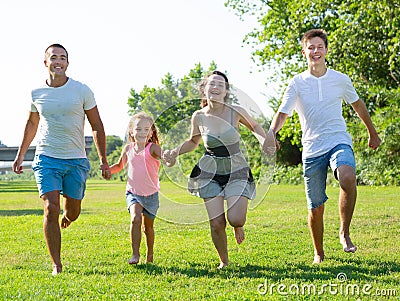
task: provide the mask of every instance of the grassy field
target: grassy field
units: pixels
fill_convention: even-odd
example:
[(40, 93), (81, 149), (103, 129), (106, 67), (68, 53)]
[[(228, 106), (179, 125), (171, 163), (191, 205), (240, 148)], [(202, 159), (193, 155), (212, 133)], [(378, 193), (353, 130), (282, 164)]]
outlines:
[[(126, 185), (120, 182), (90, 181), (81, 216), (70, 228), (62, 231), (62, 253), (64, 272), (56, 277), (51, 277), (51, 264), (44, 240), (42, 226), (42, 206), (34, 182), (0, 182), (0, 300), (398, 300), (400, 295), (400, 187), (358, 187), (359, 195), (351, 230), (353, 240), (360, 249), (354, 254), (346, 254), (342, 251), (337, 237), (339, 221), (337, 206), (338, 188), (329, 187), (325, 215), (325, 246), (326, 260), (320, 265), (312, 265), (313, 253), (307, 225), (307, 211), (302, 186), (271, 186), (266, 199), (258, 206), (248, 212), (245, 242), (239, 246), (235, 245), (232, 230), (228, 228), (228, 240), (231, 264), (223, 271), (217, 270), (218, 258), (210, 237), (208, 223), (184, 225), (157, 219), (155, 223), (156, 236), (154, 264), (139, 263), (136, 267), (126, 264), (131, 254), (129, 238), (129, 216), (125, 207), (124, 190)], [(170, 184), (162, 183), (162, 198), (179, 199), (189, 199), (189, 195)], [(146, 251), (142, 242), (142, 261)]]

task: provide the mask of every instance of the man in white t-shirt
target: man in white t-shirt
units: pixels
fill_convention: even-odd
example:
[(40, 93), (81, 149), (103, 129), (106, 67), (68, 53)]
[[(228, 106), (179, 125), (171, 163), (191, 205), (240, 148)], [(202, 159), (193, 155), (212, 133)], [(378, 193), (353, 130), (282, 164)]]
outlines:
[[(53, 276), (62, 272), (62, 266), (60, 253), (61, 247), (61, 240), (60, 223), (62, 228), (66, 228), (79, 217), (81, 209), (81, 203), (84, 196), (90, 165), (85, 153), (84, 126), (86, 116), (92, 128), (94, 140), (100, 160), (100, 166), (103, 178), (110, 178), (109, 168), (106, 157), (106, 139), (103, 124), (99, 114), (93, 93), (87, 86), (66, 76), (66, 71), (69, 64), (67, 51), (61, 44), (52, 44), (46, 49), (44, 63), (49, 73), (49, 77), (42, 86), (32, 91), (32, 99), (30, 113), (25, 128), (24, 135), (13, 165), (13, 170), (18, 174), (23, 173), (22, 166), (24, 157), (31, 143), (38, 132), (36, 151), (32, 166), (35, 176), (40, 196), (44, 203), (44, 233), (47, 245), (52, 260)], [(60, 194), (63, 194), (63, 215), (59, 224), (60, 206)]]
[(324, 260), (323, 239), (324, 224), (323, 226), (324, 203), (328, 199), (326, 192), (326, 178), (329, 165), (340, 185), (339, 205), (340, 223), (339, 238), (345, 252), (355, 252), (357, 248), (350, 239), (349, 229), (355, 206), (357, 193), (356, 186), (355, 161), (352, 146), (352, 140), (346, 129), (345, 121), (342, 115), (342, 100), (351, 105), (365, 125), (369, 134), (369, 146), (375, 150), (381, 142), (364, 103), (358, 96), (349, 77), (346, 75), (326, 67), (325, 58), (328, 51), (327, 33), (321, 29), (313, 29), (306, 32), (302, 38), (302, 54), (307, 58), (308, 70), (296, 75), (290, 82), (284, 94), (282, 103), (272, 121), (270, 130), (273, 134), (270, 139), (275, 139), (275, 144), (278, 150), (280, 145), (276, 140), (275, 135), (282, 127), (289, 116), (296, 110), (299, 116), (302, 130), (302, 142), (303, 150), (302, 155), (305, 186), (309, 212), (308, 221), (314, 248), (314, 263), (320, 263)]

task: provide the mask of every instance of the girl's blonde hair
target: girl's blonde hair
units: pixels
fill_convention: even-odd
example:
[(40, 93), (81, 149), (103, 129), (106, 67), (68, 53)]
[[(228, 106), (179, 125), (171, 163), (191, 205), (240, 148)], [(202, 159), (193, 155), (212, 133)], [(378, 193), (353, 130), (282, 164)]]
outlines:
[(152, 132), (148, 142), (151, 142), (156, 144), (160, 144), (160, 140), (158, 136), (158, 131), (153, 118), (149, 115), (144, 112), (140, 112), (133, 115), (130, 120), (129, 123), (127, 131), (127, 136), (130, 142), (135, 142), (134, 138), (131, 134), (131, 131), (133, 127), (134, 123), (137, 119), (144, 119), (149, 121), (151, 125), (151, 132)]

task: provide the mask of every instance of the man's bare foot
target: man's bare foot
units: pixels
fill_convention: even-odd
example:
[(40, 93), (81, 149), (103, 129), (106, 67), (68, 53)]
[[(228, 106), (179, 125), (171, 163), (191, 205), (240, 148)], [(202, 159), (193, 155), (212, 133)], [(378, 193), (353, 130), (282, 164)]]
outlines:
[(228, 265), (228, 263), (221, 262), (217, 269), (221, 270), (227, 267)]
[(55, 276), (61, 273), (62, 271), (62, 266), (53, 265), (53, 268), (52, 275)]
[(153, 263), (153, 255), (146, 255), (146, 263)]
[(339, 234), (340, 242), (342, 245), (344, 252), (348, 253), (352, 253), (356, 252), (357, 248), (352, 242), (349, 235)]
[(320, 254), (315, 254), (314, 257), (313, 264), (318, 264), (322, 263), (322, 262), (324, 259), (324, 254), (318, 255)]
[(244, 241), (245, 237), (244, 228), (242, 227), (235, 227), (234, 230), (234, 234), (237, 244), (241, 244)]
[(135, 255), (130, 259), (129, 259), (128, 263), (131, 264), (138, 264), (139, 262), (140, 256), (135, 256)]
[(61, 223), (61, 228), (63, 228), (64, 229), (69, 227), (72, 222), (65, 214), (62, 216)]

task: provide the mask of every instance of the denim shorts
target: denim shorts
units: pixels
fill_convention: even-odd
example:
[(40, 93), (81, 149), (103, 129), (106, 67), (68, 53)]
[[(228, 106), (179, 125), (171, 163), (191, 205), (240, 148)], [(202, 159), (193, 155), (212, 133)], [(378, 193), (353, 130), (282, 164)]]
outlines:
[[(255, 183), (244, 180), (236, 180), (230, 181), (225, 185), (221, 186), (217, 181), (213, 180), (198, 180), (198, 183), (203, 184), (198, 188), (193, 188), (193, 185), (189, 185), (188, 189), (191, 194), (200, 197), (204, 199), (213, 198), (221, 195), (225, 199), (229, 198), (233, 196), (242, 196), (248, 199), (254, 199), (256, 194)], [(206, 182), (204, 183), (200, 182)]]
[(50, 157), (42, 154), (37, 155), (36, 154), (32, 163), (32, 169), (34, 172), (35, 177), (40, 196), (48, 192), (58, 190), (62, 194), (71, 198), (79, 200), (83, 199), (86, 187), (86, 181), (88, 177), (90, 166), (89, 160), (86, 158), (72, 159), (62, 159)]
[(130, 211), (130, 207), (135, 204), (139, 203), (143, 208), (143, 214), (152, 219), (155, 219), (159, 206), (159, 199), (158, 192), (148, 196), (142, 196), (131, 193), (133, 192), (127, 191), (126, 194), (126, 202), (129, 213)]
[(317, 157), (304, 159), (303, 162), (303, 168), (305, 188), (307, 203), (309, 209), (314, 209), (320, 206), (326, 202), (328, 198), (326, 194), (326, 183), (328, 167), (333, 171), (336, 179), (337, 179), (336, 169), (344, 164), (350, 166), (355, 170), (356, 168), (354, 154), (350, 145), (344, 144), (339, 144), (325, 154)]

